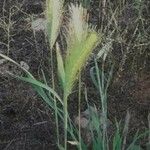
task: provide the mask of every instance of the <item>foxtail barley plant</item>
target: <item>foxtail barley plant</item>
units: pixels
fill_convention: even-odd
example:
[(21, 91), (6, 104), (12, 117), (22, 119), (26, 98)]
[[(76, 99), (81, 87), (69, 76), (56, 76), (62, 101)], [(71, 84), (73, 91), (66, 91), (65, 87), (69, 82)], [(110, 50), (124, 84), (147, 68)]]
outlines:
[[(78, 5), (70, 4), (69, 9), (69, 13), (70, 15), (68, 19), (68, 26), (66, 26), (66, 39), (67, 45), (66, 54), (65, 58), (63, 58), (61, 53), (61, 49), (56, 41), (59, 34), (60, 29), (63, 17), (64, 8), (63, 7), (63, 1), (61, 0), (47, 0), (46, 3), (46, 9), (47, 29), (47, 33), (51, 50), (54, 46), (56, 42), (56, 49), (58, 75), (63, 88), (63, 98), (59, 98), (61, 97), (55, 92), (53, 88), (51, 88), (46, 84), (44, 84), (36, 80), (28, 71), (23, 68), (20, 69), (22, 69), (26, 72), (27, 76), (28, 77), (18, 77), (18, 78), (31, 84), (32, 84), (35, 89), (47, 104), (54, 109), (58, 108), (57, 107), (54, 102), (54, 98), (48, 96), (45, 92), (45, 90), (49, 91), (61, 104), (63, 107), (63, 113), (59, 108), (57, 111), (58, 115), (62, 118), (62, 114), (64, 114), (64, 149), (66, 150), (67, 148), (67, 141), (68, 121), (69, 117), (68, 112), (68, 97), (71, 93), (76, 80), (77, 80), (80, 73), (83, 67), (94, 48), (100, 43), (100, 35), (96, 32), (94, 28), (88, 25), (87, 20), (87, 10), (80, 5)], [(0, 56), (12, 62), (18, 66), (20, 67), (20, 65), (13, 61), (13, 60), (2, 54), (0, 54)], [(53, 102), (50, 102), (51, 98)], [(58, 142), (59, 147), (63, 148), (61, 147)]]
[(100, 42), (99, 34), (92, 28), (88, 26), (87, 22), (86, 21), (87, 11), (80, 5), (75, 5), (71, 4), (69, 8), (70, 16), (69, 21), (69, 25), (70, 26), (66, 27), (67, 33), (66, 37), (67, 45), (67, 53), (65, 58), (63, 62), (59, 48), (57, 48), (57, 57), (58, 67), (59, 77), (60, 77), (63, 88), (64, 94), (63, 98), (64, 106), (65, 129), (65, 149), (67, 145), (67, 130), (68, 118), (67, 120), (68, 113), (67, 115), (68, 97), (71, 92), (75, 82), (79, 75), (81, 70), (83, 67), (89, 56), (93, 50)]
[[(52, 84), (52, 89), (48, 84), (48, 83), (43, 72), (44, 83), (41, 82), (35, 79), (33, 75), (27, 70), (11, 59), (7, 56), (0, 54), (0, 56), (9, 61), (13, 63), (23, 70), (27, 74), (24, 77), (20, 76), (12, 75), (12, 76), (31, 84), (37, 93), (41, 96), (43, 100), (48, 106), (54, 110), (55, 114), (56, 127), (57, 135), (57, 142), (59, 149), (63, 150), (67, 150), (67, 142), (77, 145), (78, 149), (87, 150), (87, 149), (80, 136), (78, 136), (80, 140), (77, 140), (76, 134), (74, 134), (75, 129), (71, 120), (68, 113), (68, 103), (70, 94), (71, 94), (77, 79), (80, 81), (80, 74), (85, 64), (92, 52), (101, 41), (101, 37), (94, 27), (88, 24), (88, 18), (87, 9), (81, 5), (70, 4), (68, 8), (69, 16), (66, 21), (64, 29), (65, 39), (67, 44), (66, 46), (66, 56), (62, 55), (62, 49), (60, 45), (65, 43), (61, 43), (57, 39), (60, 33), (61, 28), (65, 10), (64, 7), (64, 0), (46, 0), (46, 9), (45, 14), (47, 22), (47, 28), (46, 32), (49, 42), (51, 53), (51, 63), (52, 69), (54, 65), (52, 59), (53, 59), (52, 50), (56, 52), (57, 66), (58, 75), (63, 91), (63, 95), (62, 97), (55, 91), (54, 86), (54, 81)], [(102, 128), (100, 128), (100, 123), (99, 118), (97, 113), (96, 116), (92, 115), (91, 117), (94, 123), (92, 127), (96, 130), (98, 136), (93, 136), (92, 138), (93, 146), (94, 150), (109, 150), (109, 141), (107, 133), (107, 92), (110, 81), (112, 74), (112, 69), (111, 69), (106, 79), (103, 66), (100, 71), (97, 60), (95, 58), (95, 66), (90, 70), (91, 77), (99, 92), (100, 96), (100, 100), (102, 108), (102, 112), (104, 117), (104, 121), (102, 124)], [(117, 129), (114, 136), (113, 141), (113, 150), (118, 150), (125, 149), (129, 121), (129, 117), (128, 117), (124, 131), (123, 137), (120, 132), (120, 127), (118, 123), (116, 123)], [(62, 146), (59, 140), (60, 137), (58, 125), (58, 119), (62, 120), (64, 127), (64, 142)], [(105, 61), (107, 53), (106, 48), (112, 45), (111, 43), (107, 43), (108, 46), (101, 49), (98, 54), (97, 59), (98, 59), (104, 55), (103, 61)], [(132, 143), (128, 146), (127, 150), (133, 150), (136, 140), (145, 135), (145, 133), (139, 137), (137, 133), (134, 138)], [(84, 4), (89, 5), (91, 0), (83, 0)], [(68, 133), (74, 141), (68, 141)], [(53, 68), (52, 70), (52, 80), (54, 80), (53, 76)], [(79, 91), (79, 99), (81, 99), (81, 94)], [(80, 89), (82, 87), (79, 85)], [(94, 135), (94, 132), (91, 134)], [(93, 129), (90, 130), (93, 131)]]

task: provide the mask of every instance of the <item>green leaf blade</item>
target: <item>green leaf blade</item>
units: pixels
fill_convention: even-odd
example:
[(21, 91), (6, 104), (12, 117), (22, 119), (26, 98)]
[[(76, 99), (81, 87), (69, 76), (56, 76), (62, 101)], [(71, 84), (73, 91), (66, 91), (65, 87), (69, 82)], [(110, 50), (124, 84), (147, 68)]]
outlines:
[(56, 44), (56, 48), (57, 62), (58, 76), (59, 76), (61, 84), (63, 87), (64, 89), (65, 77), (65, 73), (63, 59), (61, 55), (60, 49), (58, 43)]

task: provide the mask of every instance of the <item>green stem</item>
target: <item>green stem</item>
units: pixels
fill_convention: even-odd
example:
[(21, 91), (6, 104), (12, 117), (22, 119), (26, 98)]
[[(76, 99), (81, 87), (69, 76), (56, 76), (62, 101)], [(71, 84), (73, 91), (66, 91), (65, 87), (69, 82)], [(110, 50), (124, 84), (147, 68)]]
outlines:
[[(58, 109), (55, 95), (54, 97), (54, 101), (55, 113), (56, 127), (57, 141), (58, 147), (60, 144), (59, 137), (59, 133), (58, 118)], [(55, 90), (55, 86), (54, 71), (54, 67), (53, 54), (53, 50), (54, 49), (50, 48), (50, 62), (51, 66), (49, 67), (51, 67), (51, 71), (52, 85), (53, 90)]]
[(79, 75), (79, 88), (78, 101), (79, 108), (78, 112), (79, 116), (79, 150), (82, 150), (81, 143), (81, 121), (80, 123), (81, 119), (80, 121), (81, 117), (81, 105), (80, 107), (81, 101), (81, 75)]
[(64, 94), (64, 137), (65, 135), (64, 142), (64, 149), (67, 150), (67, 136), (68, 122), (68, 105), (67, 101), (68, 97), (67, 94)]

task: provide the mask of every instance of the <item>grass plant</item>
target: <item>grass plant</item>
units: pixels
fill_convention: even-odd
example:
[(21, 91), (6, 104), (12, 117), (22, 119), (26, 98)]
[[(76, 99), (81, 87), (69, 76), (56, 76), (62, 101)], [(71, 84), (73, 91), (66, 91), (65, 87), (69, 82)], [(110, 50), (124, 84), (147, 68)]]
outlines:
[[(112, 77), (113, 69), (113, 65), (111, 68), (109, 72), (107, 73), (104, 69), (103, 67), (104, 65), (100, 68), (99, 69), (97, 61), (95, 58), (95, 66), (91, 68), (90, 73), (92, 80), (95, 86), (99, 92), (100, 96), (100, 100), (102, 113), (102, 117), (100, 120), (99, 115), (97, 112), (94, 114), (91, 113), (91, 122), (92, 126), (91, 131), (93, 136), (92, 139), (93, 143), (92, 144), (92, 149), (95, 150), (123, 150), (125, 149), (130, 150), (134, 150), (138, 149), (141, 150), (141, 148), (136, 142), (141, 138), (148, 135), (149, 134), (149, 130), (141, 134), (139, 134), (138, 130), (131, 142), (127, 146), (127, 136), (129, 129), (130, 118), (130, 114), (128, 110), (127, 112), (123, 130), (121, 127), (121, 122), (116, 122), (115, 126), (116, 128), (112, 137), (113, 138), (109, 138), (108, 133), (108, 118), (107, 109), (108, 111), (107, 104), (107, 98), (108, 92), (107, 94), (108, 88)], [(100, 129), (100, 125), (102, 124), (102, 126)], [(92, 132), (95, 131), (96, 133)], [(102, 56), (105, 57), (105, 56), (106, 55)]]
[[(65, 58), (63, 61), (58, 43), (57, 42), (56, 48), (58, 67), (58, 73), (62, 84), (63, 90), (63, 98), (60, 98), (53, 88), (50, 88), (46, 83), (44, 84), (38, 81), (26, 70), (22, 68), (25, 72), (27, 75), (27, 77), (17, 77), (20, 79), (24, 81), (32, 84), (35, 89), (44, 100), (47, 104), (55, 110), (57, 109), (56, 113), (58, 114), (61, 116), (60, 117), (64, 116), (64, 148), (63, 147), (59, 145), (62, 149), (68, 149), (67, 148), (67, 141), (68, 121), (69, 117), (68, 112), (68, 96), (70, 95), (75, 82), (77, 79), (84, 65), (92, 51), (100, 42), (100, 38), (98, 33), (92, 28), (87, 24), (86, 20), (87, 12), (85, 8), (84, 8), (80, 5), (75, 5), (71, 4), (69, 8), (70, 16), (69, 21), (69, 25), (70, 26), (66, 27), (67, 31), (66, 39), (67, 43), (67, 53)], [(47, 32), (49, 40), (51, 51), (56, 41), (57, 37), (58, 36), (62, 18), (63, 6), (63, 1), (59, 0), (54, 1), (52, 0), (47, 0), (46, 7), (47, 28)], [(63, 110), (57, 108), (56, 102), (55, 101), (55, 97), (60, 102), (63, 107)], [(20, 67), (19, 64), (18, 64), (6, 56), (5, 57), (2, 53), (0, 56), (14, 63), (18, 66)], [(43, 89), (48, 90), (53, 96), (47, 94)], [(53, 102), (50, 102), (51, 97), (53, 100)], [(59, 114), (62, 112), (64, 114)], [(57, 115), (56, 118), (57, 120)]]
[[(68, 27), (66, 39), (67, 43), (67, 52), (66, 57), (64, 63), (61, 62), (63, 62), (61, 56), (60, 52), (61, 51), (57, 50), (57, 54), (58, 58), (57, 57), (58, 65), (58, 72), (62, 72), (59, 75), (63, 85), (64, 94), (63, 99), (64, 104), (65, 122), (65, 138), (66, 136), (65, 143), (65, 147), (66, 149), (67, 141), (67, 119), (68, 113), (67, 109), (68, 103), (67, 105), (68, 97), (72, 90), (74, 83), (76, 80), (81, 70), (92, 51), (97, 45), (100, 41), (98, 33), (91, 28), (90, 28), (86, 22), (87, 11), (80, 5), (76, 5), (71, 4), (69, 8), (70, 14), (69, 27)], [(64, 64), (64, 66), (60, 65)]]
[[(64, 0), (47, 0), (46, 3), (47, 33), (51, 52), (50, 60), (52, 69), (52, 86), (48, 85), (44, 72), (43, 73), (43, 77), (44, 81), (38, 81), (29, 71), (22, 67), (16, 62), (7, 56), (0, 54), (0, 58), (1, 57), (15, 64), (25, 72), (26, 76), (17, 76), (10, 74), (14, 77), (31, 84), (37, 93), (41, 96), (43, 101), (55, 112), (55, 116), (57, 137), (57, 144), (59, 149), (63, 150), (67, 150), (67, 143), (74, 145), (80, 150), (87, 150), (88, 148), (85, 143), (81, 135), (81, 131), (80, 122), (78, 129), (74, 124), (69, 115), (68, 109), (68, 105), (69, 97), (72, 91), (77, 80), (79, 79), (79, 96), (78, 94), (79, 105), (80, 107), (81, 97), (81, 78), (80, 74), (85, 64), (93, 50), (101, 43), (101, 35), (97, 32), (95, 28), (88, 24), (88, 16), (86, 7), (89, 7), (90, 1), (87, 0), (83, 1), (83, 6), (79, 4), (79, 5), (70, 4), (68, 10), (69, 14), (69, 18), (67, 18), (67, 24), (65, 28), (65, 39), (67, 44), (66, 49), (66, 54), (63, 58), (62, 51), (60, 42), (57, 39), (59, 35), (64, 15)], [(94, 66), (90, 70), (90, 75), (93, 82), (95, 86), (99, 93), (99, 105), (101, 106), (102, 116), (101, 120), (99, 117), (99, 113), (97, 112), (93, 113), (91, 110), (90, 117), (90, 134), (92, 138), (91, 143), (93, 150), (126, 150), (124, 149), (131, 150), (140, 149), (140, 146), (136, 145), (136, 141), (147, 134), (149, 133), (140, 134), (136, 133), (131, 144), (127, 144), (127, 136), (129, 128), (130, 114), (131, 113), (127, 112), (123, 132), (121, 128), (121, 124), (116, 121), (116, 129), (112, 139), (109, 138), (108, 133), (108, 121), (108, 112), (107, 104), (108, 88), (110, 84), (113, 71), (113, 65), (107, 73), (104, 67), (109, 50), (112, 46), (112, 42), (116, 39), (111, 39), (114, 34), (116, 34), (120, 37), (128, 30), (126, 29), (120, 33), (120, 28), (118, 24), (116, 19), (119, 15), (118, 12), (121, 13), (122, 12), (117, 10), (124, 7), (125, 0), (124, 2), (119, 1), (119, 8), (113, 10), (113, 8), (110, 9), (111, 14), (109, 22), (104, 27), (105, 22), (105, 18), (106, 12), (105, 8), (107, 3), (105, 0), (102, 5), (103, 6), (101, 22), (101, 31), (104, 35), (102, 40), (107, 40), (110, 42), (104, 42), (106, 43), (100, 50), (98, 54), (94, 60)], [(62, 87), (63, 96), (59, 96), (62, 94), (56, 92), (55, 88), (54, 73), (53, 69), (54, 65), (53, 60), (53, 51), (56, 51), (57, 67), (59, 80)], [(64, 130), (64, 141), (62, 145), (60, 138), (59, 126), (58, 126), (60, 120), (63, 124)], [(90, 113), (90, 105), (88, 104), (87, 93), (85, 91), (85, 99), (86, 99), (89, 111)], [(109, 36), (107, 30), (112, 26), (114, 27)], [(101, 68), (99, 67), (98, 60), (102, 58), (102, 64)], [(128, 44), (128, 50), (130, 49), (131, 40)], [(137, 29), (134, 30), (134, 35), (136, 35)], [(79, 106), (79, 118), (81, 112)], [(124, 40), (125, 36), (124, 36), (120, 40)], [(125, 55), (122, 57), (126, 57)]]

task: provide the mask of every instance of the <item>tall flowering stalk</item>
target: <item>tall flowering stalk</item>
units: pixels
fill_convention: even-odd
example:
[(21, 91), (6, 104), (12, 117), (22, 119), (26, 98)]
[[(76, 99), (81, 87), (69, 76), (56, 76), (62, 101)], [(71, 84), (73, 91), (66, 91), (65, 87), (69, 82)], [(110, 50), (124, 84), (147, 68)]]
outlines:
[(64, 101), (64, 106), (65, 134), (65, 149), (67, 149), (67, 134), (68, 126), (67, 128), (68, 120), (68, 97), (70, 94), (74, 85), (75, 81), (77, 80), (81, 70), (85, 64), (90, 55), (93, 50), (100, 42), (99, 34), (92, 28), (87, 24), (86, 20), (87, 12), (85, 8), (84, 8), (80, 5), (75, 5), (71, 4), (69, 8), (69, 12), (70, 16), (68, 25), (67, 30), (66, 40), (67, 42), (67, 51), (66, 56), (64, 62), (62, 57), (58, 46), (57, 47), (57, 53), (58, 71), (61, 82), (63, 87), (64, 92), (63, 103)]

